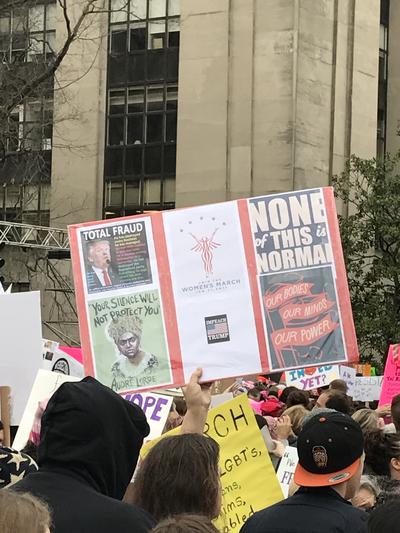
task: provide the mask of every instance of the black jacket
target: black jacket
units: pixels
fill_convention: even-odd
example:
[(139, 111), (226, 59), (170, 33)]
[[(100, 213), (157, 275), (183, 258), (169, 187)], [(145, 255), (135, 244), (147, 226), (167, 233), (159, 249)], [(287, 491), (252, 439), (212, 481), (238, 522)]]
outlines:
[(121, 501), (133, 474), (144, 437), (148, 435), (149, 429), (144, 413), (138, 406), (124, 400), (115, 393), (92, 378), (88, 377), (79, 382), (63, 384), (51, 398), (42, 419), (41, 440), (38, 451), (39, 471), (13, 486), (14, 490), (31, 493), (45, 500), (52, 511), (53, 533), (145, 533), (155, 525), (153, 519), (144, 511)]
[[(88, 291), (90, 293), (96, 290), (101, 289), (107, 289), (107, 287), (103, 287), (98, 277), (93, 269), (91, 265), (87, 266), (86, 275)], [(108, 273), (112, 286), (120, 285), (120, 279), (116, 269), (109, 265)]]
[(300, 488), (293, 496), (255, 514), (243, 525), (240, 533), (367, 533), (367, 527), (368, 513), (355, 508), (330, 487), (321, 488)]

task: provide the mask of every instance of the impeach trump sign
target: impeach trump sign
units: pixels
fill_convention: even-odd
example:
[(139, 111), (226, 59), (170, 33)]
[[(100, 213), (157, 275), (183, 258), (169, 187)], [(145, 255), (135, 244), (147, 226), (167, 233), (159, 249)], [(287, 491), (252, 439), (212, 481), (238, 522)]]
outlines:
[(183, 384), (198, 365), (204, 368), (204, 379), (213, 380), (242, 375), (358, 361), (358, 354), (332, 188), (320, 188), (216, 204), (76, 225), (69, 228), (85, 371), (120, 393)]

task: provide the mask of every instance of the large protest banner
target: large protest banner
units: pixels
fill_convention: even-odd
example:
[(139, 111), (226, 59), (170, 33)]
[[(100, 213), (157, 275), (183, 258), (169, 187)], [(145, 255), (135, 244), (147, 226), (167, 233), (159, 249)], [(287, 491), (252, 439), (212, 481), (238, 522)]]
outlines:
[[(225, 533), (231, 533), (239, 532), (245, 521), (257, 511), (274, 504), (283, 499), (282, 490), (270, 458), (263, 438), (246, 395), (241, 395), (210, 410), (208, 414), (204, 433), (215, 440), (220, 445), (220, 456), (219, 460), (221, 473), (222, 501), (221, 514), (216, 524), (219, 530)], [(142, 458), (146, 456), (149, 451), (159, 439), (142, 446), (141, 454)], [(162, 438), (180, 434), (180, 427), (164, 434)], [(253, 481), (261, 478), (264, 490), (260, 490), (260, 485)]]
[(390, 404), (394, 396), (400, 394), (400, 343), (395, 345), (390, 345), (386, 362), (383, 379), (380, 399), (379, 400), (379, 406)]
[(332, 188), (321, 188), (257, 198), (77, 225), (69, 227), (85, 371), (120, 393), (186, 383), (195, 367), (204, 367), (204, 380), (215, 380), (240, 375), (357, 361), (358, 355)]

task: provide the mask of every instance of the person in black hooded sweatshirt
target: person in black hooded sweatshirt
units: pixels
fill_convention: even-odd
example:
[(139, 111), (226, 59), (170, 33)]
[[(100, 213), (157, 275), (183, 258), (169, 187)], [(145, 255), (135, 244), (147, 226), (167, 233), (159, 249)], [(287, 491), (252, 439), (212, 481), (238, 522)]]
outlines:
[(82, 381), (65, 383), (52, 396), (42, 418), (41, 439), (38, 449), (39, 470), (13, 486), (13, 490), (30, 493), (45, 501), (51, 509), (53, 524), (52, 533), (140, 533), (149, 531), (155, 524), (151, 516), (139, 508), (121, 501), (134, 472), (143, 440), (149, 433), (149, 427), (143, 412), (138, 406), (126, 401), (112, 390), (90, 377), (86, 377)]

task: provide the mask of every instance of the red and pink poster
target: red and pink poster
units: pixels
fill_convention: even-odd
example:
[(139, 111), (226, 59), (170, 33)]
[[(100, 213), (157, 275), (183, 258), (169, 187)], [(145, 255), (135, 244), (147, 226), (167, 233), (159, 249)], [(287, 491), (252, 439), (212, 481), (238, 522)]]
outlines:
[(381, 393), (379, 402), (379, 406), (384, 405), (391, 404), (393, 397), (400, 394), (400, 344), (396, 344), (394, 345), (390, 345), (385, 367)]
[(187, 381), (194, 368), (203, 367), (205, 380), (359, 360), (332, 188), (309, 190), (90, 223), (69, 227), (85, 370), (118, 392), (179, 385)]

